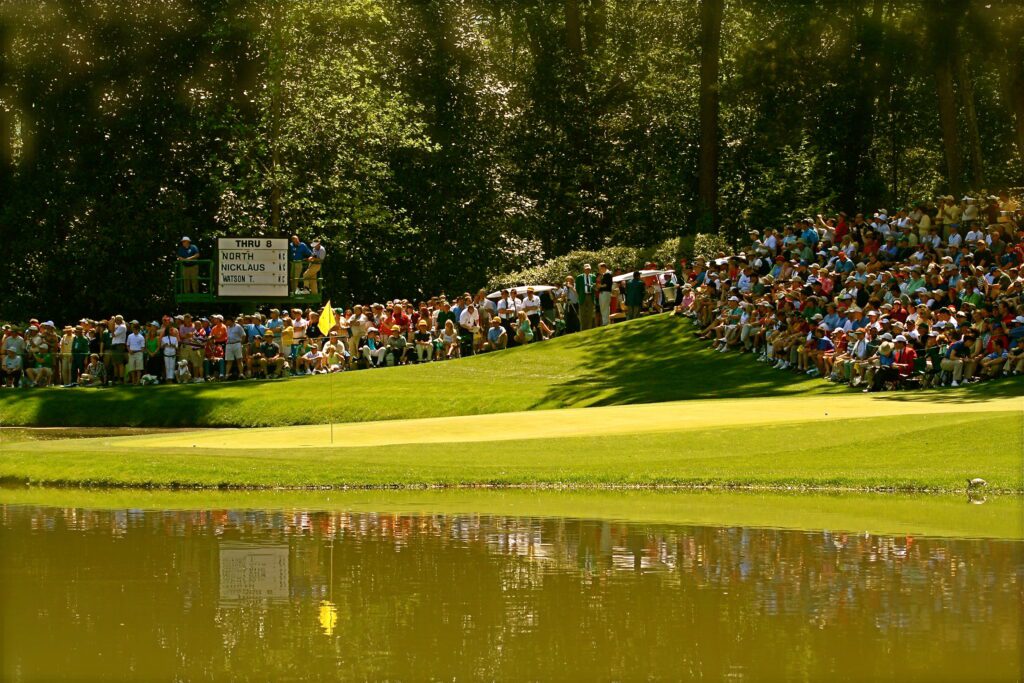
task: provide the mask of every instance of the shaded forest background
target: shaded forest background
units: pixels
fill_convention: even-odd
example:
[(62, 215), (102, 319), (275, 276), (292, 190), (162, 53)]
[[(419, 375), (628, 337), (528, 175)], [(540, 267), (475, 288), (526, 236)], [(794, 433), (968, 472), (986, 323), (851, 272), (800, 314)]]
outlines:
[(325, 239), (329, 292), (342, 301), (477, 287), (495, 275), (583, 249), (625, 245), (648, 247), (700, 231), (736, 235), (819, 210), (874, 210), (950, 193), (1024, 185), (1024, 8), (1020, 2), (951, 0), (350, 0), (12, 0), (0, 6), (0, 225), (6, 265), (0, 272), (0, 314), (11, 318), (156, 311), (171, 305), (173, 248), (187, 234), (208, 254), (217, 235), (298, 235)]

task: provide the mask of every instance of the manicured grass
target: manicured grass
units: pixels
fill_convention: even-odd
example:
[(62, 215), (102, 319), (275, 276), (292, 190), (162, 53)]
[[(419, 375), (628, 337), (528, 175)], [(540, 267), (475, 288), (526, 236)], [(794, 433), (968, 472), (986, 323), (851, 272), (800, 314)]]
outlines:
[(836, 494), (753, 491), (579, 490), (469, 489), (306, 491), (220, 491), (100, 490), (57, 488), (21, 487), (0, 489), (0, 504), (49, 506), (64, 508), (188, 510), (293, 510), (361, 512), (402, 515), (493, 515), (523, 517), (552, 517), (654, 524), (760, 527), (897, 535), (1011, 539), (1023, 539), (1021, 498), (1014, 496), (989, 497), (982, 505), (971, 505), (964, 496), (846, 493)]
[[(1021, 411), (967, 412), (950, 403), (945, 412), (914, 415), (886, 415), (880, 403), (881, 417), (736, 425), (725, 427), (685, 427), (675, 430), (604, 435), (598, 420), (588, 435), (547, 438), (344, 447), (203, 448), (144, 445), (145, 437), (104, 440), (33, 442), (6, 444), (0, 454), (0, 480), (45, 484), (136, 486), (366, 487), (495, 485), (574, 486), (746, 486), (750, 487), (928, 491), (963, 491), (967, 477), (987, 478), (990, 492), (1023, 492), (1021, 462), (1024, 415)], [(772, 399), (763, 399), (762, 409), (770, 416)]]
[(774, 396), (835, 391), (828, 383), (773, 371), (745, 356), (715, 354), (706, 343), (694, 339), (688, 321), (663, 315), (616, 325), (504, 352), (448, 362), (275, 381), (135, 388), (0, 391), (0, 424), (7, 426), (123, 426), (178, 427), (266, 426), (327, 423), (333, 411), (334, 422), (347, 422), (454, 415), (468, 415), (576, 406), (616, 405), (701, 398)]

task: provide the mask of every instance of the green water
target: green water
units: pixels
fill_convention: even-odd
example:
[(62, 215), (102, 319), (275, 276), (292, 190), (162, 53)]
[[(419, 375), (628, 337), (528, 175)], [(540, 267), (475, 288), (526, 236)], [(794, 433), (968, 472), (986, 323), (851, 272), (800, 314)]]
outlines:
[[(312, 494), (304, 494), (305, 507), (140, 509), (116, 504), (132, 494), (114, 494), (107, 507), (95, 496), (89, 507), (31, 504), (7, 492), (0, 507), (0, 629), (3, 681), (381, 680), (641, 680), (645, 679), (836, 680), (1017, 680), (1021, 673), (1021, 609), (1024, 542), (1012, 540), (734, 526), (515, 514), (428, 511), (443, 506), (424, 497), (388, 508), (387, 494), (357, 494), (353, 506), (335, 496), (318, 511)], [(680, 507), (698, 501), (707, 508), (728, 504), (729, 497), (640, 495), (619, 499), (622, 506)], [(986, 507), (944, 500), (968, 518)], [(476, 492), (464, 504), (486, 508)], [(601, 497), (584, 501), (598, 509)]]

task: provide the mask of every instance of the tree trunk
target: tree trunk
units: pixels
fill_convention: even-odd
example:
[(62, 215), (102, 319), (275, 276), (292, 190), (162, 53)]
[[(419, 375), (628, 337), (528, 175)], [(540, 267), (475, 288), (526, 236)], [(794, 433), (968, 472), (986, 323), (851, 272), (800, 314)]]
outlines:
[(959, 50), (954, 54), (957, 64), (957, 78), (966, 124), (970, 157), (972, 189), (981, 190), (985, 185), (984, 163), (978, 126), (973, 85), (966, 60)]
[(1019, 24), (1010, 28), (1005, 38), (1006, 50), (1006, 68), (1001, 70), (1004, 81), (1003, 88), (1006, 99), (1015, 121), (1016, 143), (1020, 160), (1024, 164), (1024, 43), (1024, 20), (1018, 20)]
[(935, 66), (935, 74), (939, 116), (947, 169), (947, 179), (950, 193), (957, 196), (962, 190), (962, 160), (958, 136), (953, 73), (951, 58), (947, 55), (938, 57)]
[(846, 138), (842, 147), (844, 162), (839, 168), (838, 204), (849, 212), (865, 202), (878, 203), (882, 197), (864, 197), (864, 188), (871, 186), (875, 167), (868, 155), (874, 139), (874, 117), (877, 110), (876, 99), (879, 88), (879, 65), (884, 39), (883, 0), (874, 0), (871, 16), (865, 15), (859, 2), (853, 5), (850, 20), (850, 33), (853, 37), (849, 62), (851, 69), (847, 79), (853, 87), (853, 101), (849, 114)]
[(700, 137), (698, 172), (698, 231), (716, 231), (719, 224), (717, 204), (718, 197), (719, 115), (719, 66), (723, 9), (723, 0), (701, 0), (701, 53), (699, 107)]
[(271, 113), (270, 142), (271, 158), (270, 171), (271, 177), (270, 216), (270, 227), (273, 235), (278, 236), (281, 222), (280, 145), (282, 110), (282, 62), (284, 55), (281, 24), (284, 19), (280, 11), (275, 11), (271, 14), (273, 42), (270, 55), (271, 85)]
[(567, 47), (576, 59), (582, 52), (582, 24), (579, 4), (579, 0), (565, 0), (565, 23)]

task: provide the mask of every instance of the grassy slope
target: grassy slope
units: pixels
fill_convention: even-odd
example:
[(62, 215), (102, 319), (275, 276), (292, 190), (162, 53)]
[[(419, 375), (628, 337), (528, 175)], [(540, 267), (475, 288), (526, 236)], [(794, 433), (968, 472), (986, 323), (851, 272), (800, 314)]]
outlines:
[(828, 384), (770, 370), (747, 356), (720, 355), (692, 337), (688, 321), (659, 316), (569, 336), (524, 348), (452, 362), (281, 381), (138, 388), (89, 389), (0, 392), (0, 423), (7, 426), (263, 426), (328, 423), (333, 382), (334, 422), (478, 414), (576, 406), (634, 404), (686, 399), (793, 395), (834, 391)]
[(954, 404), (948, 413), (662, 431), (491, 442), (401, 444), (373, 447), (244, 449), (144, 447), (111, 448), (102, 440), (7, 443), (0, 452), (0, 480), (38, 483), (143, 486), (343, 486), (362, 487), (483, 484), (600, 486), (659, 485), (690, 486), (701, 485), (962, 491), (966, 477), (982, 476), (990, 482), (990, 491), (1023, 492), (1021, 465), (1024, 412), (958, 413)]
[(380, 491), (246, 491), (216, 492), (21, 488), (0, 490), (0, 504), (57, 506), (62, 508), (191, 510), (200, 509), (322, 510), (407, 515), (503, 515), (521, 517), (554, 517), (662, 524), (761, 527), (859, 532), (892, 535), (914, 535), (1019, 539), (1024, 537), (1021, 521), (1021, 498), (1010, 496), (990, 498), (982, 505), (967, 505), (963, 497), (862, 494), (829, 494), (732, 491), (612, 491), (490, 490), (468, 489)]

